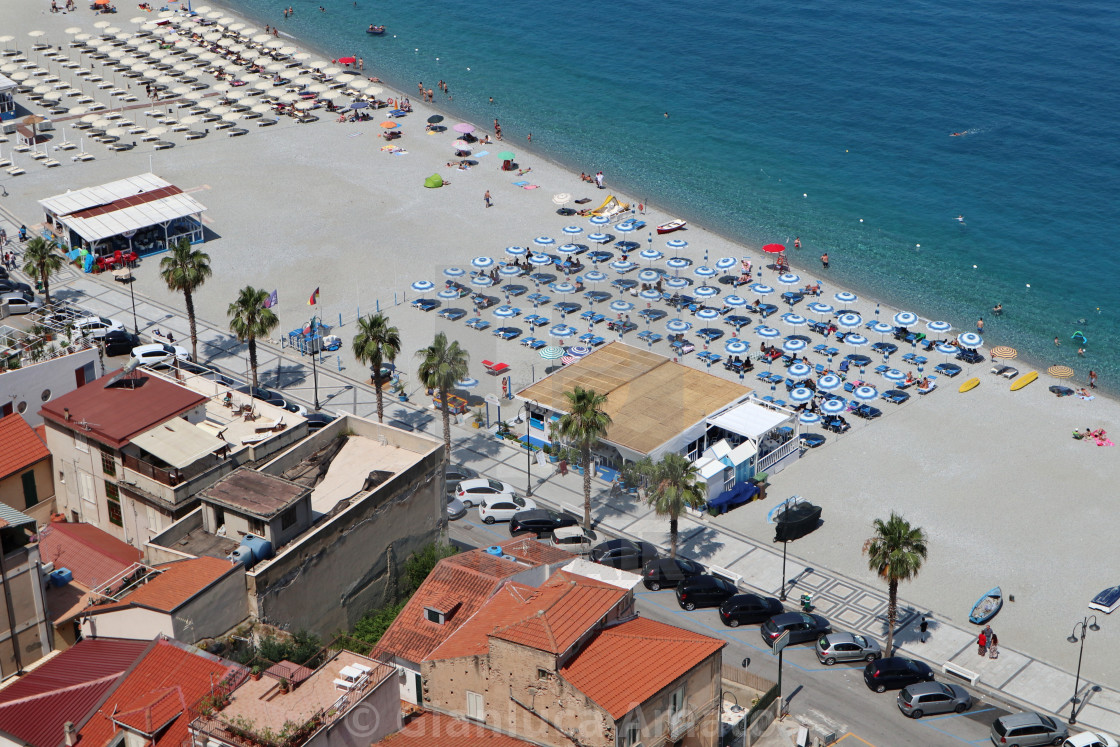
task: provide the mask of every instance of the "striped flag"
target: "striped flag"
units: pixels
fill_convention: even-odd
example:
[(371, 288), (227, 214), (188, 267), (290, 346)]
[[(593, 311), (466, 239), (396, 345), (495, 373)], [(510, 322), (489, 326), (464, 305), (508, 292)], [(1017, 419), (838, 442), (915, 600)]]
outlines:
[(265, 301), (262, 308), (271, 308), (278, 305), (278, 291), (274, 289)]
[(318, 286), (312, 294), (308, 302), (308, 305), (316, 305), (318, 302), (320, 294), (320, 290)]

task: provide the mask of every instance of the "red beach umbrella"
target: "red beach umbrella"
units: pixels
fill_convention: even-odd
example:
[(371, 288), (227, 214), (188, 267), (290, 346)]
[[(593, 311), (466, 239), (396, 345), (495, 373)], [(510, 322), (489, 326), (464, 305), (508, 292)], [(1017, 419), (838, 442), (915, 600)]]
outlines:
[(341, 57), (336, 60), (337, 63), (348, 64), (352, 64), (356, 62), (356, 58), (352, 56), (347, 57)]
[(773, 243), (762, 246), (762, 251), (768, 253), (781, 253), (785, 251), (786, 247), (781, 244)]

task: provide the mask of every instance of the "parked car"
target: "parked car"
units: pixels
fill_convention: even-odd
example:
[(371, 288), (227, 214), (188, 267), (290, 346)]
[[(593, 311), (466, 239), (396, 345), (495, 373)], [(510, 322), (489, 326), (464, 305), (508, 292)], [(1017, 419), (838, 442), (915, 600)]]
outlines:
[(171, 366), (176, 359), (183, 361), (190, 361), (191, 357), (188, 351), (180, 346), (161, 343), (152, 343), (132, 348), (131, 356), (138, 359), (142, 363), (157, 368)]
[(9, 313), (14, 315), (25, 314), (44, 308), (41, 300), (32, 298), (28, 298), (20, 292), (7, 292), (0, 295), (0, 304), (7, 304)]
[(305, 416), (307, 423), (309, 433), (312, 433), (324, 427), (334, 421), (337, 417), (324, 413), (317, 412), (313, 413), (307, 413)]
[(469, 508), (476, 506), (486, 497), (494, 495), (514, 495), (516, 491), (513, 486), (503, 482), (487, 478), (477, 478), (460, 481), (456, 487), (455, 494)]
[(461, 518), (466, 515), (467, 511), (465, 504), (455, 496), (447, 496), (447, 514), (449, 520), (456, 520)]
[(842, 632), (829, 634), (818, 638), (815, 648), (818, 660), (823, 664), (832, 665), (839, 661), (852, 661), (865, 660), (869, 662), (881, 658), (882, 654), (879, 644), (872, 639), (862, 635)]
[(655, 591), (664, 588), (675, 587), (682, 582), (705, 573), (703, 566), (691, 560), (679, 558), (665, 558), (647, 561), (642, 571), (643, 581), (646, 588)]
[(463, 465), (452, 465), (447, 467), (445, 474), (445, 490), (449, 493), (454, 492), (458, 483), (467, 480), (478, 478), (478, 472)]
[(551, 537), (548, 541), (554, 547), (582, 556), (588, 555), (598, 538), (595, 532), (577, 525), (568, 527), (562, 527), (554, 530)]
[(830, 623), (824, 618), (818, 615), (801, 612), (792, 612), (775, 615), (760, 626), (760, 632), (763, 639), (769, 646), (773, 646), (774, 642), (782, 633), (789, 631), (790, 635), (788, 643), (793, 644), (814, 640), (822, 634), (827, 634), (832, 632)]
[(499, 494), (483, 496), (478, 505), (479, 517), (487, 524), (492, 524), (498, 521), (510, 521), (515, 514), (530, 509), (536, 508), (536, 504), (531, 500), (510, 494)]
[(1038, 745), (1059, 745), (1069, 737), (1068, 728), (1058, 720), (1046, 715), (1033, 712), (1006, 715), (998, 718), (992, 723), (990, 737), (993, 744), (998, 746), (1031, 747)]
[(140, 345), (140, 339), (135, 335), (123, 330), (113, 330), (106, 333), (101, 339), (104, 349), (104, 354), (109, 357), (127, 354)]
[(251, 394), (254, 398), (265, 402), (271, 405), (282, 408), (286, 408), (287, 402), (278, 394), (272, 391), (262, 387), (258, 387), (254, 388), (247, 384), (235, 388), (234, 391), (244, 394)]
[(9, 278), (0, 279), (0, 293), (18, 293), (22, 294), (33, 293), (31, 286), (27, 283), (19, 282)]
[(916, 719), (926, 715), (942, 714), (951, 712), (962, 713), (971, 708), (972, 702), (971, 696), (964, 688), (952, 683), (924, 682), (905, 686), (897, 696), (897, 704), (902, 714)]
[(699, 607), (717, 607), (739, 591), (732, 581), (709, 574), (702, 574), (683, 581), (676, 587), (676, 594), (677, 600), (682, 609), (691, 611)]
[(771, 597), (764, 597), (753, 594), (738, 594), (724, 601), (720, 608), (720, 620), (729, 627), (737, 627), (742, 624), (762, 623), (774, 616), (783, 613), (783, 605), (779, 599)]
[(94, 339), (102, 339), (109, 331), (124, 331), (125, 327), (121, 322), (99, 316), (91, 316), (79, 320), (74, 323), (74, 327), (78, 334)]
[(904, 657), (888, 657), (867, 663), (863, 676), (868, 687), (877, 692), (881, 693), (888, 689), (898, 689), (920, 682), (934, 680), (934, 673), (927, 664)]
[(557, 528), (577, 525), (578, 521), (575, 517), (547, 509), (538, 508), (519, 512), (511, 518), (509, 528), (511, 535), (527, 532), (535, 533), (538, 537), (543, 534), (550, 534)]
[(614, 539), (600, 544), (592, 549), (590, 557), (592, 561), (598, 563), (622, 570), (634, 571), (643, 568), (645, 563), (661, 556), (656, 547), (646, 542), (635, 542), (625, 539)]
[(1115, 739), (1105, 733), (1083, 732), (1079, 734), (1070, 737), (1064, 742), (1062, 747), (1120, 747)]

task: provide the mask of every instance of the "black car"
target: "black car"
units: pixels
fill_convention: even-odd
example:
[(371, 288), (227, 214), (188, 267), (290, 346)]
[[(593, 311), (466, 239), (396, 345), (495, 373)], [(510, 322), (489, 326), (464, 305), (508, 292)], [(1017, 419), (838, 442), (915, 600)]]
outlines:
[(934, 680), (934, 673), (928, 665), (905, 657), (888, 657), (867, 663), (863, 676), (868, 687), (877, 692), (883, 692), (888, 689), (900, 689), (919, 682), (930, 681)]
[(647, 589), (656, 591), (664, 587), (673, 587), (690, 578), (701, 575), (704, 571), (701, 565), (691, 560), (676, 558), (666, 558), (648, 561), (642, 570), (643, 582)]
[(614, 539), (600, 544), (592, 549), (590, 558), (594, 562), (618, 569), (632, 571), (640, 569), (648, 562), (659, 557), (659, 553), (656, 547), (646, 542), (635, 542), (624, 539)]
[(676, 589), (677, 602), (684, 610), (692, 610), (698, 607), (717, 607), (739, 591), (731, 581), (712, 575), (703, 574), (681, 582)]
[(18, 292), (23, 294), (32, 293), (32, 287), (26, 283), (16, 281), (9, 278), (4, 278), (0, 280), (0, 293)]
[(788, 643), (793, 644), (816, 640), (819, 636), (833, 632), (830, 623), (824, 618), (818, 615), (800, 612), (792, 612), (775, 615), (768, 620), (760, 627), (760, 632), (763, 639), (769, 646), (773, 646), (774, 642), (782, 633), (789, 631), (790, 635)]
[(737, 594), (723, 602), (720, 607), (720, 620), (729, 627), (737, 627), (742, 624), (762, 623), (774, 616), (782, 613), (784, 608), (781, 602), (777, 598), (763, 597), (753, 594)]
[(509, 530), (511, 535), (530, 532), (538, 536), (551, 534), (557, 528), (577, 525), (578, 520), (573, 516), (546, 509), (531, 509), (516, 513), (509, 522)]
[(104, 354), (109, 357), (129, 354), (132, 349), (140, 345), (140, 340), (136, 335), (122, 330), (113, 330), (108, 332), (101, 338), (104, 345)]
[(281, 408), (285, 408), (287, 404), (285, 400), (278, 394), (269, 390), (259, 387), (253, 388), (248, 385), (243, 385), (233, 390), (240, 393), (249, 394), (252, 388), (252, 397)]
[(308, 431), (312, 433), (324, 427), (334, 421), (336, 417), (323, 413), (308, 413), (305, 417), (307, 421)]
[(445, 491), (448, 493), (453, 493), (457, 485), (464, 480), (474, 479), (478, 477), (478, 472), (463, 465), (450, 465), (446, 468), (445, 475)]

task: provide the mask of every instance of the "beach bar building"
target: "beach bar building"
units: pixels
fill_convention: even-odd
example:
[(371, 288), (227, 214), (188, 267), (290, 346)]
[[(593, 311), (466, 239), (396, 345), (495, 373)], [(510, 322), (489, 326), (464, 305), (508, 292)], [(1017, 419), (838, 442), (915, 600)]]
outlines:
[[(92, 257), (111, 256), (116, 252), (133, 252), (140, 256), (166, 251), (172, 243), (186, 237), (192, 244), (204, 241), (202, 214), (206, 208), (180, 188), (151, 173), (147, 173), (97, 186), (71, 191), (38, 201), (45, 212), (47, 224), (52, 227), (56, 236), (69, 250), (68, 257), (75, 260), (82, 251)], [(91, 259), (85, 263), (87, 272), (94, 263)]]
[(779, 470), (799, 456), (799, 436), (796, 412), (759, 401), (749, 387), (677, 362), (664, 356), (620, 342), (611, 342), (515, 394), (531, 412), (527, 436), (536, 447), (557, 440), (550, 428), (567, 411), (566, 393), (578, 386), (607, 396), (605, 409), (613, 421), (593, 456), (604, 479), (613, 479), (613, 472), (624, 463), (649, 457), (655, 461), (668, 452), (682, 454), (697, 464), (713, 498), (762, 472)]
[(17, 86), (16, 82), (5, 76), (0, 73), (0, 121), (6, 121), (14, 118), (16, 111), (14, 96)]

